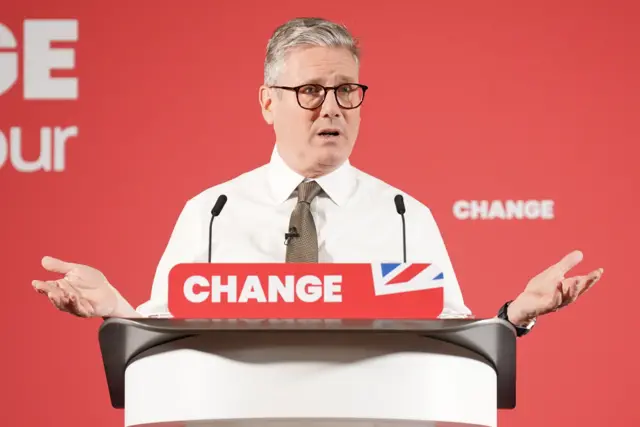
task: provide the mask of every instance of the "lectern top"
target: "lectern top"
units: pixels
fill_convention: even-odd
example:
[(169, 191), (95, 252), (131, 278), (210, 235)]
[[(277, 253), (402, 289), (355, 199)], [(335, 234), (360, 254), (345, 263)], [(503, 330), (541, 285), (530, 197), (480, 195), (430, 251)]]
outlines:
[(497, 400), (499, 409), (511, 409), (515, 407), (516, 359), (516, 332), (512, 325), (502, 319), (437, 319), (433, 320), (339, 319), (107, 319), (99, 329), (99, 339), (112, 405), (117, 408), (124, 408), (124, 376), (126, 367), (136, 357), (155, 346), (189, 337), (204, 335), (213, 337), (222, 335), (250, 333), (269, 334), (283, 333), (349, 333), (362, 335), (386, 333), (391, 334), (402, 334), (441, 340), (461, 347), (480, 355), (496, 370), (498, 383)]

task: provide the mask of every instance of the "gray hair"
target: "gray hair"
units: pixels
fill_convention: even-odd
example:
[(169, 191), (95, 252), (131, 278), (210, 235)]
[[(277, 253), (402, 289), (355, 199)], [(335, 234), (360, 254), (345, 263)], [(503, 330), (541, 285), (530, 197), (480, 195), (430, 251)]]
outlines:
[(276, 29), (268, 42), (264, 66), (264, 85), (275, 85), (280, 71), (287, 54), (293, 48), (304, 46), (316, 46), (344, 48), (349, 49), (358, 65), (360, 60), (360, 51), (357, 42), (344, 25), (337, 24), (320, 18), (297, 18), (284, 23)]

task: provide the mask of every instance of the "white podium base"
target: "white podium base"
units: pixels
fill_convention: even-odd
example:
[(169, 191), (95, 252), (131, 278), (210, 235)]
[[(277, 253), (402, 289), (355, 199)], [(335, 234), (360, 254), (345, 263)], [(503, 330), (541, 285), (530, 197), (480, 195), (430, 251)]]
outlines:
[(324, 333), (319, 332), (264, 334), (248, 332), (231, 334), (213, 341), (202, 336), (184, 339), (159, 346), (138, 356), (127, 368), (125, 374), (125, 426), (272, 427), (331, 427), (414, 426), (427, 427), (478, 426), (495, 427), (497, 423), (497, 378), (495, 370), (480, 356), (455, 345), (427, 338), (387, 334)]

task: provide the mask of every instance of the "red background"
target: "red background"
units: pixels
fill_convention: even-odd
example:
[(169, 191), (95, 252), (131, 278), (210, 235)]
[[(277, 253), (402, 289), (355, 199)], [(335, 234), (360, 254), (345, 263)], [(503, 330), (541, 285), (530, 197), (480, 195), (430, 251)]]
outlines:
[[(147, 299), (156, 265), (184, 202), (202, 190), (267, 162), (273, 146), (272, 130), (262, 122), (257, 99), (266, 42), (275, 27), (293, 16), (318, 15), (346, 23), (364, 45), (361, 81), (371, 86), (363, 110), (362, 130), (352, 158), (354, 165), (412, 194), (431, 208), (443, 233), (468, 304), (479, 317), (493, 316), (499, 306), (522, 290), (530, 278), (574, 248), (586, 254), (577, 274), (604, 266), (604, 278), (574, 306), (540, 320), (534, 332), (518, 342), (518, 409), (499, 413), (502, 427), (638, 425), (637, 392), (640, 380), (632, 344), (639, 326), (635, 314), (640, 294), (633, 270), (638, 232), (638, 148), (640, 12), (636, 2), (395, 1), (391, 3), (324, 1), (303, 6), (297, 1), (115, 1), (107, 2), (23, 0), (1, 2), (0, 19), (21, 41), (24, 18), (78, 18), (77, 69), (59, 74), (79, 76), (79, 101), (49, 102), (23, 100), (20, 82), (0, 98), (0, 128), (6, 135), (11, 126), (22, 126), (26, 158), (37, 158), (40, 126), (79, 126), (79, 135), (67, 145), (67, 170), (63, 173), (18, 173), (7, 163), (0, 171), (0, 243), (4, 305), (0, 312), (1, 344), (2, 424), (10, 425), (121, 426), (123, 413), (110, 407), (97, 340), (98, 320), (82, 320), (57, 312), (29, 286), (32, 279), (50, 279), (38, 264), (46, 254), (100, 268), (135, 306)], [(458, 200), (554, 199), (555, 219), (547, 221), (460, 221), (451, 214), (454, 201)]]

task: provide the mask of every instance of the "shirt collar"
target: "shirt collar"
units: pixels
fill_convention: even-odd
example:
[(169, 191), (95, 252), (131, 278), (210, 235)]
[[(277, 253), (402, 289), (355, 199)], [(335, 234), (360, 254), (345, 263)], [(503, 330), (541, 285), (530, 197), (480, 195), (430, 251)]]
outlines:
[[(268, 169), (268, 181), (273, 195), (278, 203), (286, 201), (301, 182), (305, 181), (305, 177), (297, 173), (286, 164), (278, 152), (277, 147), (274, 147)], [(332, 201), (340, 207), (345, 204), (355, 188), (356, 182), (355, 170), (347, 159), (340, 167), (328, 174), (315, 179)]]

